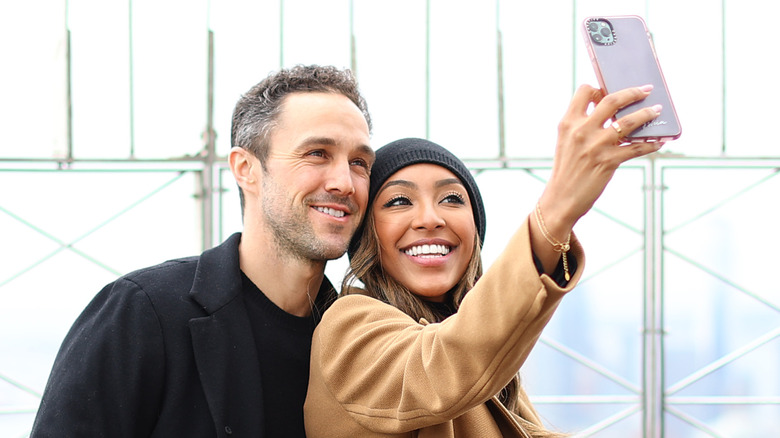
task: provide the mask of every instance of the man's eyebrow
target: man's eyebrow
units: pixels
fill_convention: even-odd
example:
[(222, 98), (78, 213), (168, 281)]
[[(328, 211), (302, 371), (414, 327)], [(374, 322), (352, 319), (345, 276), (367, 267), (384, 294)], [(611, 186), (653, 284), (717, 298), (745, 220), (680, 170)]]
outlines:
[(329, 137), (308, 137), (302, 141), (295, 149), (297, 150), (304, 149), (313, 145), (319, 145), (332, 146), (338, 143), (334, 139)]
[[(330, 137), (320, 137), (315, 136), (304, 139), (294, 150), (299, 150), (304, 149), (313, 145), (334, 146), (338, 144), (336, 140)], [(373, 160), (375, 157), (375, 152), (369, 145), (365, 145), (365, 144), (358, 147), (358, 150), (362, 153), (369, 155)]]
[(370, 156), (372, 161), (375, 160), (375, 151), (368, 145), (362, 145), (359, 147), (359, 151), (366, 154)]

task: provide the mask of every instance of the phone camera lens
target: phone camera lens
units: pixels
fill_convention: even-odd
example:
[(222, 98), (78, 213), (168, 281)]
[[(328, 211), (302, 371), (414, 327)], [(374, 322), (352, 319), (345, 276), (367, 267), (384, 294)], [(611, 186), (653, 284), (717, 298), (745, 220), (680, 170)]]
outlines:
[(587, 31), (590, 35), (591, 40), (598, 45), (612, 45), (616, 43), (616, 37), (611, 23), (605, 19), (595, 19), (592, 21), (587, 22), (586, 27)]

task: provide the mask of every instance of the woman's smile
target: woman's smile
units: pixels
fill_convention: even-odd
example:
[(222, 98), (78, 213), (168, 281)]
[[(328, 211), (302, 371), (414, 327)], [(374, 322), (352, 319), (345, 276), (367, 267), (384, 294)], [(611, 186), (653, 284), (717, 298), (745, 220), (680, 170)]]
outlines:
[(405, 167), (391, 176), (380, 189), (372, 208), (380, 249), (380, 259), (386, 273), (415, 294), (431, 301), (442, 301), (446, 293), (463, 277), (473, 253), (476, 229), (468, 193), (462, 182), (448, 169), (434, 164), (422, 163)]

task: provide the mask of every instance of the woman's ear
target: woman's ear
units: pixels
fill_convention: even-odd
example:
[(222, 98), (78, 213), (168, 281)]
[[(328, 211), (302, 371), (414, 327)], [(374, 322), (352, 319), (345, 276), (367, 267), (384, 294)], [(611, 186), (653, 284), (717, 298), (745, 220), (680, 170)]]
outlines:
[(230, 168), (238, 185), (245, 191), (256, 192), (255, 186), (256, 182), (256, 171), (259, 166), (259, 161), (252, 153), (243, 148), (238, 147), (234, 147), (229, 151), (228, 160)]

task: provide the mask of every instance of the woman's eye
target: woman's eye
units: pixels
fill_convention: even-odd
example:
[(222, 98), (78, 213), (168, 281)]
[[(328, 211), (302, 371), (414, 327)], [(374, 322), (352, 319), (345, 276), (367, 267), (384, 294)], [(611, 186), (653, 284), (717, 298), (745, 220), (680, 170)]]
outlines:
[(449, 194), (441, 201), (444, 203), (451, 203), (463, 205), (465, 204), (465, 200), (464, 198), (461, 194), (455, 193), (451, 193), (453, 194)]
[(410, 199), (404, 196), (398, 196), (391, 199), (382, 206), (386, 208), (397, 206), (402, 206), (411, 205), (411, 203)]

